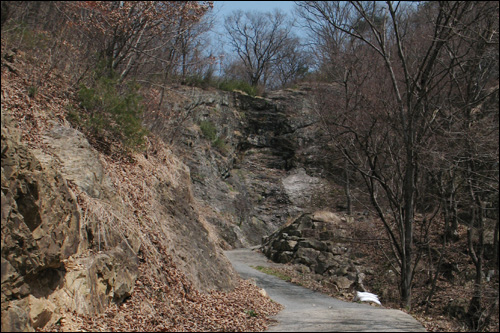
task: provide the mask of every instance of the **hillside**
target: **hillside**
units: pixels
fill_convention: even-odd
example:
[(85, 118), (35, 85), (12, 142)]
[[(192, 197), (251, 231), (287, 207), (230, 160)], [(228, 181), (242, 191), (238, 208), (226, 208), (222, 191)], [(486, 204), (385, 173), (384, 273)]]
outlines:
[[(148, 139), (144, 152), (132, 154), (130, 160), (120, 159), (101, 153), (90, 144), (87, 138), (67, 121), (68, 106), (76, 104), (70, 82), (65, 81), (65, 72), (49, 71), (32, 55), (19, 50), (6, 50), (2, 40), (2, 330), (58, 329), (62, 330), (107, 328), (130, 330), (180, 330), (186, 327), (196, 330), (253, 330), (265, 327), (267, 315), (275, 312), (280, 307), (261, 295), (258, 289), (247, 282), (240, 282), (215, 241), (217, 237), (204, 219), (192, 194), (189, 169), (166, 145), (152, 135)], [(126, 317), (112, 321), (96, 321), (98, 313), (107, 318), (118, 309), (126, 309), (119, 314)], [(35, 76), (41, 78), (35, 94), (30, 93), (30, 81)], [(250, 309), (260, 315), (256, 318), (246, 314)], [(129, 320), (141, 313), (140, 319)]]
[[(2, 241), (2, 310), (3, 326), (15, 330), (34, 328), (38, 330), (219, 330), (262, 330), (269, 322), (266, 318), (280, 309), (249, 282), (239, 281), (221, 250), (236, 247), (260, 245), (263, 237), (294, 221), (295, 216), (343, 203), (342, 191), (333, 180), (325, 149), (305, 97), (309, 87), (273, 92), (265, 99), (233, 93), (174, 85), (169, 93), (170, 106), (177, 112), (191, 112), (190, 105), (197, 105), (178, 129), (167, 120), (161, 121), (146, 113), (145, 123), (151, 131), (145, 151), (133, 154), (131, 160), (110, 156), (96, 150), (84, 135), (67, 122), (68, 105), (76, 104), (73, 92), (63, 73), (53, 73), (38, 88), (36, 96), (30, 96), (29, 74), (45, 68), (35, 68), (28, 54), (8, 49), (2, 56)], [(384, 270), (383, 248), (371, 243), (361, 244), (352, 237), (366, 238), (366, 233), (383, 240), (382, 226), (372, 229), (377, 220), (358, 211), (342, 244), (364, 265), (365, 287), (382, 294), (386, 305), (397, 307), (397, 291), (379, 282), (381, 275), (385, 281), (396, 278)], [(463, 300), (468, 291), (453, 293), (453, 285), (446, 279), (434, 317), (415, 314), (431, 330), (460, 330), (460, 326), (439, 314), (456, 310), (456, 315), (463, 315)], [(319, 275), (301, 265), (285, 266), (280, 272), (296, 283), (349, 301), (353, 290), (338, 288), (332, 277)], [(466, 276), (450, 270), (448, 278), (466, 282)], [(208, 123), (216, 134), (208, 134), (201, 128)], [(467, 256), (462, 254), (459, 265), (468, 266)], [(223, 137), (224, 146), (215, 146), (217, 137)], [(458, 253), (463, 245), (457, 244), (449, 253)], [(444, 304), (457, 296), (461, 301)], [(260, 315), (254, 317), (247, 314), (252, 310)], [(274, 112), (274, 117), (258, 118)], [(422, 279), (422, 298), (426, 297)]]
[[(157, 31), (148, 23), (192, 19), (195, 23), (206, 12), (193, 10), (195, 15), (165, 10), (159, 18), (150, 13), (151, 2), (140, 2), (146, 24), (137, 28), (141, 15), (125, 21), (123, 15), (134, 12), (134, 3), (113, 7), (117, 3), (72, 5), (62, 2), (16, 4), (2, 1), (15, 12), (7, 21), (2, 14), (1, 74), (2, 78), (1, 135), (2, 218), (2, 331), (263, 331), (274, 322), (269, 318), (283, 309), (251, 281), (242, 281), (225, 256), (223, 251), (257, 246), (278, 268), (267, 273), (350, 302), (358, 289), (378, 293), (383, 305), (409, 312), (430, 331), (498, 331), (498, 149), (498, 82), (491, 78), (465, 107), (454, 100), (466, 79), (455, 77), (450, 69), (450, 84), (429, 97), (424, 91), (436, 88), (441, 79), (441, 54), (425, 89), (417, 88), (422, 99), (401, 109), (387, 89), (389, 80), (379, 83), (378, 71), (385, 67), (379, 62), (355, 64), (350, 69), (361, 80), (358, 87), (350, 87), (316, 73), (276, 91), (212, 76), (213, 64), (195, 63), (186, 77), (179, 68), (168, 68), (167, 53), (141, 42), (144, 35), (154, 46), (180, 42), (181, 32), (167, 33), (155, 40)], [(405, 146), (407, 129), (399, 110), (415, 111), (415, 144)], [(131, 38), (117, 54), (109, 58), (107, 46), (117, 47), (125, 35)], [(494, 72), (494, 51), (487, 54)], [(409, 284), (403, 279), (403, 266), (409, 273)], [(397, 69), (398, 82), (407, 82), (398, 77), (407, 72)]]

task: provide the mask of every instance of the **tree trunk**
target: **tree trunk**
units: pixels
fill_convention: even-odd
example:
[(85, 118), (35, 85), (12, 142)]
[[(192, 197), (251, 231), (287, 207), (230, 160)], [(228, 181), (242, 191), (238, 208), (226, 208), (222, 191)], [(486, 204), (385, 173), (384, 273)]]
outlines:
[(403, 190), (404, 192), (403, 232), (403, 252), (401, 278), (401, 283), (402, 291), (401, 289), (402, 303), (407, 309), (411, 309), (411, 287), (413, 275), (413, 265), (412, 261), (413, 257), (413, 229), (414, 215), (415, 173), (415, 167), (413, 163), (413, 152), (410, 150), (407, 154), (407, 166)]
[(448, 239), (455, 242), (459, 240), (458, 231), (458, 220), (457, 216), (458, 212), (456, 196), (456, 192), (457, 190), (455, 180), (454, 172), (450, 170), (450, 188), (449, 195), (450, 195), (449, 199), (450, 221), (451, 222), (450, 227), (447, 231), (448, 235)]
[(493, 246), (495, 253), (494, 251), (493, 263), (494, 261), (496, 267), (500, 266), (499, 265), (499, 250), (500, 252), (499, 245), (499, 223), (500, 221), (498, 213), (498, 202), (497, 205), (497, 214), (495, 227), (494, 236)]
[(348, 215), (352, 215), (352, 201), (350, 189), (350, 176), (349, 163), (347, 159), (345, 159), (344, 167), (345, 179), (345, 189), (346, 201), (347, 213)]
[[(482, 290), (483, 286), (482, 284), (484, 245), (484, 204), (480, 197), (480, 194), (475, 192), (472, 176), (473, 178), (474, 164), (468, 166), (468, 180), (469, 190), (473, 205), (472, 212), (472, 216), (469, 227), (467, 232), (469, 255), (475, 265), (476, 271), (474, 289), (474, 294), (471, 299), (467, 315), (471, 328), (475, 330), (481, 330), (487, 323), (484, 321), (488, 319), (483, 317), (483, 309), (482, 304), (483, 294)], [(474, 246), (472, 233), (474, 228), (478, 233), (477, 247)]]

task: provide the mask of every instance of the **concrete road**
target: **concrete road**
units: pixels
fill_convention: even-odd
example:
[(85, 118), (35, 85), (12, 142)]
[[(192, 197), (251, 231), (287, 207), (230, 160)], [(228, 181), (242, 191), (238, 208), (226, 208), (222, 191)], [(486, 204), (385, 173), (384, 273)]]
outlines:
[(283, 281), (276, 277), (261, 272), (251, 267), (262, 266), (271, 267), (279, 265), (271, 262), (263, 255), (250, 249), (239, 249), (224, 252), (235, 269), (243, 279), (253, 279), (259, 287), (265, 289), (271, 299), (285, 306), (285, 309), (273, 318), (277, 320), (278, 324), (270, 327), (268, 331), (325, 332), (341, 331), (404, 332), (425, 332), (424, 327), (411, 316), (401, 311), (351, 302), (345, 302), (311, 290)]

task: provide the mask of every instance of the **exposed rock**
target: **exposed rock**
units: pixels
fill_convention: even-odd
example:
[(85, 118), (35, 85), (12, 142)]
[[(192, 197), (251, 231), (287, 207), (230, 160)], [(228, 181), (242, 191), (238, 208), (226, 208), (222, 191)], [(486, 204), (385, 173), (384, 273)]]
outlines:
[(1, 322), (2, 332), (34, 332), (29, 315), (28, 309), (24, 302), (19, 306), (15, 304), (20, 302), (12, 301), (9, 307), (2, 308)]
[(2, 213), (1, 217), (2, 231), (2, 322), (5, 314), (10, 322), (6, 327), (11, 327), (15, 330), (27, 330), (45, 325), (50, 319), (55, 308), (55, 306), (45, 298), (61, 285), (62, 277), (65, 273), (62, 264), (63, 260), (76, 253), (80, 242), (79, 231), (80, 218), (75, 199), (61, 175), (54, 170), (46, 170), (28, 148), (20, 143), (20, 135), (11, 124), (11, 120), (2, 114)]
[[(15, 130), (10, 119), (2, 114), (2, 316), (6, 310), (18, 329), (43, 327), (50, 321), (57, 309), (61, 299), (56, 296), (60, 294), (79, 295), (74, 284), (68, 284), (68, 272), (63, 262), (89, 245), (88, 233), (82, 233), (80, 212), (76, 198), (68, 185), (68, 181), (72, 181), (88, 191), (90, 195), (98, 196), (101, 191), (98, 184), (103, 184), (103, 173), (96, 155), (81, 134), (71, 129), (55, 125), (45, 138), (51, 154), (36, 152), (21, 143), (19, 131)], [(94, 292), (94, 285), (87, 282), (87, 288), (80, 293), (87, 296), (86, 303), (78, 302), (82, 299), (73, 299), (74, 304), (73, 311), (89, 304), (101, 304), (82, 313), (91, 313), (100, 310), (112, 300), (119, 301), (132, 292), (138, 267), (134, 264), (136, 253), (116, 256), (122, 238), (115, 232), (109, 232), (107, 240), (109, 249), (115, 248), (112, 260), (117, 264), (106, 266), (112, 273), (113, 277), (108, 279), (108, 288), (113, 293), (109, 295), (104, 292)], [(91, 269), (85, 272), (88, 280), (97, 279), (98, 271)], [(129, 280), (125, 283), (121, 277), (128, 274)]]
[[(2, 326), (16, 330), (33, 330), (56, 320), (62, 307), (81, 314), (93, 314), (101, 311), (112, 302), (119, 303), (132, 294), (138, 273), (138, 254), (144, 246), (141, 230), (129, 227), (131, 221), (154, 221), (156, 241), (165, 246), (177, 265), (199, 290), (222, 289), (227, 290), (235, 287), (236, 275), (222, 253), (220, 247), (259, 245), (260, 240), (301, 212), (334, 205), (333, 185), (325, 178), (322, 166), (326, 164), (323, 144), (318, 144), (319, 131), (302, 90), (289, 90), (273, 93), (266, 98), (256, 98), (235, 92), (204, 91), (200, 89), (180, 87), (166, 99), (181, 116), (169, 119), (148, 117), (148, 127), (167, 142), (172, 142), (177, 155), (183, 157), (183, 162), (176, 160), (173, 167), (164, 173), (152, 174), (148, 177), (149, 210), (140, 212), (131, 206), (125, 190), (118, 194), (118, 178), (109, 174), (110, 166), (79, 131), (48, 116), (35, 144), (28, 145), (21, 140), (20, 132), (2, 111), (2, 253)], [(334, 253), (343, 252), (325, 240), (343, 237), (342, 228), (327, 226), (326, 217), (309, 218), (300, 228), (290, 228), (270, 253), (279, 262), (299, 262), (309, 269), (322, 273), (329, 272), (340, 260), (334, 260)], [(215, 138), (204, 132), (201, 125), (215, 128)], [(138, 169), (146, 167), (148, 156), (135, 164)], [(126, 170), (114, 170), (130, 177)], [(167, 177), (168, 172), (176, 177)]]
[[(263, 253), (273, 261), (281, 263), (292, 263), (297, 265), (299, 271), (311, 271), (321, 276), (330, 276), (327, 282), (339, 289), (348, 289), (355, 287), (364, 290), (363, 281), (365, 275), (362, 271), (362, 267), (355, 264), (351, 259), (351, 254), (345, 242), (345, 237), (348, 233), (345, 219), (332, 212), (326, 211), (317, 211), (312, 214), (302, 214), (279, 229), (269, 236), (264, 238), (262, 248)], [(328, 232), (328, 239), (321, 239), (317, 231)], [(292, 236), (296, 240), (291, 240)]]
[(344, 276), (340, 276), (336, 277), (333, 277), (331, 278), (334, 284), (336, 284), (339, 289), (348, 289), (353, 285), (354, 281), (352, 281), (346, 277)]
[(340, 216), (336, 214), (329, 211), (317, 211), (312, 214), (312, 217), (311, 217), (313, 221), (324, 222), (329, 222), (338, 226), (340, 225), (343, 218), (339, 217)]
[(286, 177), (282, 180), (285, 191), (290, 199), (292, 203), (299, 207), (303, 207), (308, 205), (311, 203), (314, 193), (319, 192), (321, 188), (321, 180), (320, 178), (308, 176), (304, 169), (300, 168), (294, 171), (296, 172)]
[[(41, 148), (33, 149), (22, 143), (20, 133), (2, 110), (2, 213), (2, 250), (1, 254), (2, 276), (2, 330), (31, 331), (57, 321), (61, 308), (81, 314), (94, 314), (102, 312), (111, 302), (118, 303), (132, 295), (138, 274), (138, 253), (141, 248), (140, 230), (131, 229), (128, 220), (135, 219), (134, 207), (127, 206), (104, 167), (100, 157), (80, 132), (53, 121), (42, 136)], [(198, 290), (233, 289), (236, 283), (236, 275), (218, 247), (212, 240), (197, 211), (190, 187), (189, 169), (180, 162), (173, 171), (177, 180), (175, 184), (159, 175), (155, 175), (150, 189), (153, 196), (149, 204), (157, 215), (151, 218), (159, 223), (154, 235), (163, 240), (179, 267)]]
[[(295, 252), (294, 261), (295, 263), (302, 264), (313, 267), (317, 265), (317, 261), (316, 261), (320, 253), (320, 252), (314, 249), (310, 248), (305, 248), (301, 247)], [(275, 256), (280, 253), (278, 252), (274, 254), (276, 255)]]
[(313, 238), (309, 238), (309, 239), (301, 241), (298, 243), (299, 248), (312, 248), (318, 251), (323, 252), (321, 251), (326, 251), (328, 247), (326, 244), (318, 240)]
[(112, 186), (109, 177), (106, 176), (103, 168), (99, 160), (97, 151), (93, 150), (87, 140), (82, 133), (70, 127), (63, 126), (51, 121), (52, 126), (42, 138), (43, 142), (47, 145), (53, 156), (46, 155), (39, 149), (33, 151), (38, 160), (43, 164), (47, 164), (46, 169), (50, 168), (50, 164), (53, 162), (54, 156), (60, 171), (66, 179), (74, 183), (92, 197), (96, 198), (100, 198), (113, 193)]
[(29, 312), (32, 321), (32, 325), (34, 329), (43, 327), (50, 322), (54, 323), (61, 318), (56, 312), (56, 307), (51, 301), (39, 299), (31, 295), (27, 296)]
[[(238, 92), (227, 92), (180, 87), (174, 91), (170, 91), (165, 108), (178, 115), (185, 122), (179, 127), (175, 117), (167, 119), (157, 114), (148, 115), (146, 123), (150, 130), (166, 140), (173, 141), (179, 156), (184, 156), (184, 162), (189, 166), (193, 187), (193, 193), (198, 202), (205, 207), (205, 219), (215, 226), (226, 247), (240, 247), (260, 244), (262, 237), (268, 235), (298, 213), (334, 205), (336, 193), (334, 184), (327, 179), (324, 166), (330, 163), (325, 152), (327, 145), (322, 144), (320, 130), (305, 91), (290, 89), (269, 93), (266, 98), (249, 96)], [(208, 137), (201, 127), (209, 127), (213, 129), (212, 137)]]

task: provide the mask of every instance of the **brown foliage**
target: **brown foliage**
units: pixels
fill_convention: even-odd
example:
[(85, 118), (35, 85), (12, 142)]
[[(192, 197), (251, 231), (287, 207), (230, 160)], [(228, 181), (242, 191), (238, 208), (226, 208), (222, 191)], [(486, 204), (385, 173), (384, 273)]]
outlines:
[[(142, 243), (140, 273), (133, 295), (121, 305), (113, 305), (100, 316), (94, 317), (66, 313), (60, 322), (51, 327), (44, 327), (45, 331), (74, 331), (78, 330), (131, 331), (260, 331), (265, 329), (270, 322), (269, 317), (281, 309), (280, 305), (261, 295), (258, 288), (247, 281), (241, 281), (238, 287), (230, 292), (213, 291), (207, 294), (197, 291), (173, 261), (164, 244), (169, 243), (159, 236), (152, 217), (141, 223), (135, 214), (147, 216), (151, 207), (152, 185), (155, 175), (169, 181), (172, 186), (178, 186), (186, 179), (179, 179), (179, 173), (182, 163), (174, 157), (167, 147), (157, 139), (150, 137), (147, 142), (146, 153), (149, 157), (142, 154), (135, 155), (135, 162), (126, 162), (101, 155), (102, 162), (124, 204), (135, 213), (124, 216), (112, 215), (104, 202), (90, 197), (72, 185), (80, 207), (85, 214), (93, 214), (110, 228), (118, 228), (124, 232), (140, 232)], [(57, 68), (47, 71), (49, 64), (47, 52), (42, 52), (36, 59), (29, 53), (8, 48), (2, 34), (2, 112), (12, 116), (17, 122), (24, 142), (31, 148), (51, 153), (43, 144), (42, 134), (51, 127), (53, 121), (67, 124), (68, 105), (77, 105), (71, 85), (70, 74)], [(41, 77), (36, 83), (36, 91), (30, 90), (33, 77)]]

